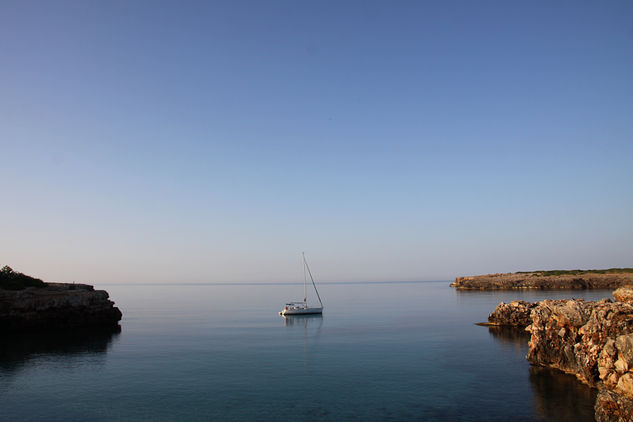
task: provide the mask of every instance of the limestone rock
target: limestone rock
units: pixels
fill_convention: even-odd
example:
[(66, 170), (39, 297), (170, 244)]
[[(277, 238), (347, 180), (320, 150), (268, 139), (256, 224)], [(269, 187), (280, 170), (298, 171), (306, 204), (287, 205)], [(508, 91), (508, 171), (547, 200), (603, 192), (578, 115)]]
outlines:
[(546, 300), (535, 303), (516, 301), (509, 304), (501, 303), (489, 317), (490, 324), (522, 326), (529, 322), (526, 330), (531, 333), (527, 358), (533, 365), (554, 368), (574, 375), (583, 382), (599, 390), (595, 404), (595, 416), (598, 421), (633, 421), (633, 303), (605, 299), (597, 302), (586, 302), (582, 300)]
[(620, 377), (616, 386), (616, 390), (621, 393), (633, 399), (633, 374), (629, 373), (626, 373)]
[(531, 324), (530, 314), (532, 310), (537, 304), (525, 301), (514, 301), (507, 304), (503, 302), (500, 303), (493, 312), (488, 316), (488, 323), (491, 325), (497, 325), (512, 326), (525, 327)]
[(531, 334), (527, 359), (534, 365), (551, 367), (576, 375), (579, 380), (600, 390), (595, 405), (596, 419), (600, 421), (633, 421), (633, 303), (615, 302), (606, 299), (598, 302), (587, 302), (580, 300), (546, 300), (536, 304), (532, 309), (530, 316), (532, 323), (526, 328)]
[[(534, 307), (531, 314), (532, 324), (526, 329), (532, 333), (529, 345), (528, 360), (533, 364), (553, 367), (577, 375), (583, 382), (594, 386), (600, 379), (605, 380), (617, 368), (626, 372), (631, 366), (628, 360), (629, 350), (633, 349), (633, 338), (630, 344), (628, 336), (619, 340), (619, 336), (633, 333), (633, 304), (607, 301), (587, 302), (579, 300), (545, 300)], [(621, 362), (617, 363), (620, 355), (625, 356)], [(564, 336), (560, 335), (564, 328)], [(621, 345), (622, 353), (617, 345)]]
[(0, 331), (24, 331), (58, 329), (72, 329), (82, 327), (108, 327), (117, 326), (122, 316), (120, 311), (109, 298), (108, 292), (100, 290), (94, 290), (93, 286), (82, 284), (48, 283), (46, 287), (40, 288), (30, 287), (20, 291), (8, 290), (0, 290)]
[(633, 303), (633, 285), (628, 285), (619, 288), (612, 293), (613, 296), (616, 301), (619, 301)]
[(627, 363), (629, 367), (633, 367), (633, 334), (628, 335), (624, 335), (620, 336), (616, 339), (615, 345), (619, 355), (621, 360), (622, 359)]
[(619, 359), (615, 362), (614, 366), (615, 370), (620, 374), (624, 374), (627, 372), (628, 368), (627, 362), (621, 359)]
[(614, 392), (607, 389), (602, 386), (599, 386), (596, 400), (594, 408), (595, 410), (595, 418), (597, 422), (633, 422), (633, 399)]

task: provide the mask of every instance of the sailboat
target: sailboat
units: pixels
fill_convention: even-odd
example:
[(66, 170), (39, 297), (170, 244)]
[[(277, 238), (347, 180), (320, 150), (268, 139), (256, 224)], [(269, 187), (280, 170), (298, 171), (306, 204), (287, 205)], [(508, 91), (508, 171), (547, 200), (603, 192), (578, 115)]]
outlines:
[[(278, 313), (281, 315), (299, 315), (322, 314), (323, 309), (323, 305), (311, 272), (306, 260), (304, 252), (302, 253), (304, 276), (304, 297), (303, 301), (298, 301), (286, 303), (283, 310)], [(313, 286), (320, 304), (320, 307), (313, 306), (309, 306), (307, 302), (307, 275), (309, 275)]]

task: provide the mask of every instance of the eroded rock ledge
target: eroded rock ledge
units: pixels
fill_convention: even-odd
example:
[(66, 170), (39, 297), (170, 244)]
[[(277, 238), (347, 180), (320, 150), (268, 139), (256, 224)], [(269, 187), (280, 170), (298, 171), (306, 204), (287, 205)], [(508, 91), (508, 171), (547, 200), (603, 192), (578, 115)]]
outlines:
[(617, 301), (633, 303), (633, 286), (628, 285), (617, 289), (612, 294), (615, 300)]
[[(459, 290), (493, 290), (516, 289), (614, 289), (629, 284), (633, 284), (633, 272), (624, 272), (630, 269), (621, 269), (619, 270), (598, 270), (605, 273), (586, 271), (563, 271), (516, 273), (503, 273), (464, 277), (457, 277), (451, 286)], [(563, 273), (561, 274), (549, 274), (551, 273)]]
[(514, 301), (507, 304), (502, 301), (488, 318), (488, 325), (512, 326), (521, 327), (526, 327), (531, 324), (531, 317), (530, 317), (532, 309), (537, 306), (538, 303), (523, 301)]
[[(534, 303), (518, 301), (509, 304), (501, 303), (489, 317), (489, 324), (524, 327), (531, 333), (527, 358), (532, 365), (555, 368), (574, 375), (583, 382), (599, 390), (595, 406), (597, 421), (633, 421), (633, 303), (605, 299), (597, 302), (578, 300), (546, 300)], [(632, 289), (628, 286), (613, 293), (615, 298), (628, 298)]]
[(45, 287), (29, 287), (22, 290), (8, 290), (0, 289), (0, 331), (30, 331), (56, 329), (93, 328), (116, 328), (122, 316), (121, 312), (109, 298), (108, 292), (101, 290), (94, 290), (93, 286), (84, 284), (46, 283)]

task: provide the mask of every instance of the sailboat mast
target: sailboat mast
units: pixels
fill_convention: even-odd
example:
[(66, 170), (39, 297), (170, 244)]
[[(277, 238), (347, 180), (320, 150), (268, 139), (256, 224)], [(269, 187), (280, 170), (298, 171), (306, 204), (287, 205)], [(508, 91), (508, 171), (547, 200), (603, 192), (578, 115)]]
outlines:
[(304, 303), (308, 304), (307, 303), (307, 283), (306, 268), (306, 264), (304, 252), (302, 252), (303, 259), (303, 263), (304, 283)]
[(312, 275), (306, 260), (305, 258), (305, 254), (303, 252), (303, 259), (305, 267), (307, 270), (312, 282), (314, 288), (321, 306), (322, 308), (323, 306), (319, 293), (317, 289)]

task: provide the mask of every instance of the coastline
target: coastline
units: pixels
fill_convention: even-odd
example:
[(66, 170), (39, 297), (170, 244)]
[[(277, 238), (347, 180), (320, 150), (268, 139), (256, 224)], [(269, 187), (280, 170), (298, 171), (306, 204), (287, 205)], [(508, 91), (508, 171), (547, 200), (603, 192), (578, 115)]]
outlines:
[(532, 366), (552, 368), (575, 376), (581, 382), (597, 390), (596, 402), (594, 406), (596, 421), (633, 421), (633, 299), (633, 286), (626, 286), (613, 292), (614, 301), (605, 299), (596, 302), (579, 299), (557, 300), (545, 300), (538, 302), (515, 301), (508, 303), (501, 302), (489, 316), (487, 325), (492, 329), (503, 327), (530, 333), (528, 354), (526, 358)]
[(510, 273), (501, 273), (482, 275), (458, 277), (449, 285), (459, 290), (496, 290), (529, 289), (552, 290), (560, 289), (565, 290), (590, 289), (609, 289), (613, 290), (626, 285), (633, 284), (633, 269), (625, 268), (624, 269), (556, 271), (541, 271)]
[(46, 283), (41, 287), (29, 287), (17, 290), (0, 289), (0, 331), (7, 332), (26, 332), (50, 330), (101, 329), (116, 329), (122, 317), (122, 313), (109, 298), (109, 294), (103, 290), (95, 290), (93, 286), (85, 284), (65, 283)]

